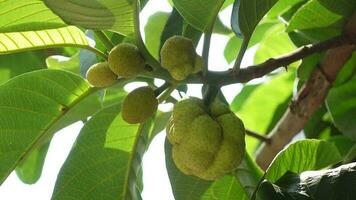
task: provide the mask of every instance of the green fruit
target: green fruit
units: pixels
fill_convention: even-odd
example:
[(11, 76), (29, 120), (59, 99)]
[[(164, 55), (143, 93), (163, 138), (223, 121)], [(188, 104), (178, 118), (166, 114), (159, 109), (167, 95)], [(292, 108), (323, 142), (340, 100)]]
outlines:
[(185, 140), (180, 145), (181, 149), (189, 150), (184, 157), (191, 160), (186, 167), (192, 171), (198, 173), (204, 170), (207, 170), (212, 163), (214, 159), (215, 155), (218, 151), (220, 147), (220, 143), (222, 138), (221, 128), (218, 123), (209, 116), (205, 114), (195, 118), (190, 124), (189, 132), (186, 136)]
[(123, 101), (122, 106), (122, 116), (125, 121), (131, 124), (140, 123), (144, 122), (156, 112), (158, 105), (158, 101), (155, 96), (154, 92), (150, 87), (146, 86), (145, 87), (141, 87), (134, 90), (127, 95)]
[(192, 73), (194, 73), (194, 74), (199, 72), (203, 69), (204, 63), (204, 61), (202, 57), (198, 55), (196, 55), (195, 60), (194, 67)]
[(208, 108), (204, 105), (202, 100), (195, 98), (191, 98), (178, 102), (174, 107), (172, 115), (167, 126), (167, 137), (172, 146), (172, 157), (178, 169), (188, 175), (194, 175), (206, 180), (215, 180), (232, 171), (240, 164), (244, 156), (245, 150), (245, 140), (244, 142), (245, 130), (242, 121), (229, 110), (228, 106), (221, 102), (215, 101)]
[(114, 47), (110, 52), (108, 58), (109, 65), (111, 70), (117, 75), (121, 77), (128, 78), (133, 78), (135, 77), (143, 71), (145, 67), (145, 62), (140, 53), (138, 48), (134, 45), (127, 43), (121, 43)]
[(96, 87), (108, 87), (114, 84), (117, 79), (117, 76), (111, 71), (107, 62), (103, 62), (101, 63), (97, 63), (91, 66), (87, 72), (86, 75), (86, 77), (89, 83)]
[[(173, 114), (172, 112), (172, 117), (167, 127), (167, 133), (169, 133), (167, 136), (168, 140), (173, 144), (177, 144), (181, 143), (183, 138), (188, 134), (190, 126), (190, 123), (197, 117), (205, 113), (202, 102), (199, 99), (195, 98), (189, 98), (191, 99), (186, 99), (179, 102), (174, 105)], [(168, 130), (173, 130), (171, 131)]]
[(182, 36), (173, 36), (165, 41), (164, 45), (163, 45), (160, 53), (161, 57), (161, 63), (162, 67), (168, 70), (173, 78), (177, 80), (183, 80), (193, 72), (195, 63), (196, 55), (195, 49), (193, 44), (191, 40)]

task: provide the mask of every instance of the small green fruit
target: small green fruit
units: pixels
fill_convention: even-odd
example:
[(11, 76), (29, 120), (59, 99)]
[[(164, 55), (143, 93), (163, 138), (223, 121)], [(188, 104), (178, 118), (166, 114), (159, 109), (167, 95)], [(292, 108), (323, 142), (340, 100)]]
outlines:
[(193, 72), (196, 55), (195, 49), (193, 44), (191, 40), (182, 36), (173, 36), (165, 41), (164, 45), (163, 45), (160, 53), (161, 57), (161, 63), (162, 67), (168, 70), (173, 78), (177, 80), (183, 80)]
[(122, 116), (125, 121), (131, 124), (140, 123), (144, 122), (145, 121), (156, 112), (158, 105), (158, 101), (155, 96), (154, 92), (150, 87), (146, 86), (145, 87), (141, 87), (134, 90), (127, 95), (123, 101), (122, 106)]
[(123, 43), (119, 44), (110, 51), (108, 58), (109, 66), (112, 71), (117, 75), (121, 77), (128, 78), (133, 78), (135, 77), (143, 71), (145, 67), (145, 62), (140, 53), (138, 48), (134, 45), (127, 43)]
[(101, 63), (97, 63), (91, 66), (89, 69), (86, 74), (86, 77), (89, 83), (96, 87), (108, 87), (114, 84), (117, 79), (117, 75), (115, 74), (111, 71), (107, 62), (103, 62)]

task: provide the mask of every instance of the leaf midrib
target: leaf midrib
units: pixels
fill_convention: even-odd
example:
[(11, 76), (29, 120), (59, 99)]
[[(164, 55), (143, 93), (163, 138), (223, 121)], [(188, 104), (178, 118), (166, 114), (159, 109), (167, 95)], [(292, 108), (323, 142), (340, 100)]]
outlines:
[(80, 102), (95, 92), (99, 90), (100, 89), (96, 88), (91, 87), (89, 89), (76, 99), (68, 106), (66, 108), (64, 111), (52, 120), (44, 130), (43, 128), (42, 134), (39, 135), (20, 156), (14, 164), (8, 171), (2, 179), (0, 179), (0, 185), (3, 183), (10, 174), (22, 160), (23, 160), (37, 147), (46, 139), (49, 133), (51, 133), (51, 128), (55, 126), (57, 122), (59, 122), (61, 118)]

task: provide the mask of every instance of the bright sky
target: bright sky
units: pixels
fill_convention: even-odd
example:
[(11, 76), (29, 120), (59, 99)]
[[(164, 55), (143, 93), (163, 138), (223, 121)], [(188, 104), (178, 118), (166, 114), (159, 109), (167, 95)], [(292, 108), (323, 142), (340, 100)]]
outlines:
[[(25, 199), (42, 200), (49, 200), (52, 193), (57, 175), (69, 152), (72, 145), (82, 126), (82, 122), (78, 122), (58, 132), (54, 137), (51, 143), (48, 154), (46, 159), (42, 176), (36, 184), (30, 185), (23, 184), (17, 177), (15, 173), (12, 173), (0, 188), (0, 199), (5, 200), (21, 200)], [(161, 133), (155, 138), (150, 148), (146, 154), (143, 161), (144, 165), (144, 180), (145, 186), (143, 193), (143, 200), (173, 200), (168, 178), (166, 172), (165, 166), (163, 145), (165, 134)], [(212, 38), (210, 55), (209, 66), (215, 66), (220, 68), (211, 68), (211, 70), (225, 70), (229, 67), (223, 56), (224, 47), (228, 41), (228, 37), (214, 34)], [(141, 14), (141, 30), (142, 30), (149, 16), (155, 12), (160, 11), (170, 12), (171, 8), (167, 1), (157, 0), (150, 0)], [(227, 100), (231, 101), (236, 94), (240, 91), (241, 86), (237, 85), (232, 85), (223, 88), (223, 92), (227, 95)], [(193, 96), (200, 96), (200, 85), (189, 85), (188, 95)], [(221, 16), (223, 20), (228, 23), (231, 9), (227, 9)], [(244, 65), (251, 64), (252, 60), (250, 55), (243, 61)], [(198, 52), (201, 52), (202, 43), (198, 44)]]

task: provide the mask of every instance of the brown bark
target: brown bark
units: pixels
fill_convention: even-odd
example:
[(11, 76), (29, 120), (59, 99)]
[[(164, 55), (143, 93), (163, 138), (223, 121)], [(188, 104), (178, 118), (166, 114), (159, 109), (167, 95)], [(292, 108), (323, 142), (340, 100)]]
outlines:
[[(256, 162), (262, 169), (266, 169), (277, 154), (279, 152), (283, 149), (285, 145), (289, 143), (293, 137), (301, 131), (308, 120), (324, 101), (332, 84), (340, 70), (351, 56), (355, 49), (355, 45), (345, 45), (343, 46), (328, 50), (320, 65), (314, 71), (307, 82), (300, 91), (295, 99), (291, 103), (288, 109), (272, 131), (267, 135), (270, 139), (270, 143), (264, 143), (259, 149), (257, 153)], [(346, 26), (346, 34), (354, 35), (356, 29), (355, 20), (351, 20)], [(355, 18), (356, 14), (352, 17)]]

